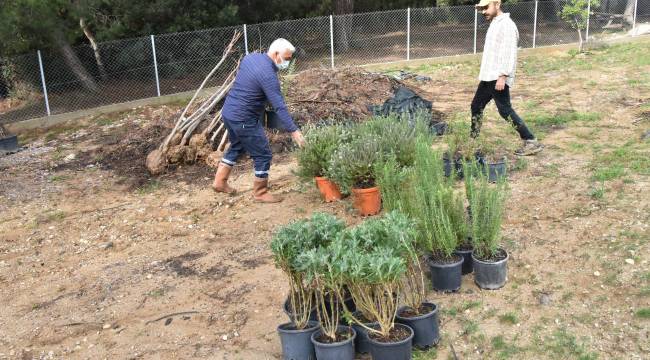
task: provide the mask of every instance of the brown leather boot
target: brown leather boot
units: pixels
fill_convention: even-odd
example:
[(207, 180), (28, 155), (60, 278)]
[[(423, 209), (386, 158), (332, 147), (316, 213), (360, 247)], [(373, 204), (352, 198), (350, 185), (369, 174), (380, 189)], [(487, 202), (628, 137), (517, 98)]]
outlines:
[(263, 203), (277, 203), (283, 200), (282, 199), (274, 196), (268, 192), (268, 178), (255, 178), (253, 188), (253, 196), (255, 201)]
[(212, 187), (216, 192), (221, 192), (229, 194), (235, 194), (236, 190), (228, 185), (227, 181), (228, 181), (232, 167), (224, 163), (220, 163), (217, 170)]

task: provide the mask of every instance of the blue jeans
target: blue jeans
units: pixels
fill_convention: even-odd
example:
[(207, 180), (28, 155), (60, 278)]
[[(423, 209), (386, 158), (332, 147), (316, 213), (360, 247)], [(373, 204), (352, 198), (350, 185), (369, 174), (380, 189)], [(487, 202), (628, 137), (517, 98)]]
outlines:
[(238, 158), (244, 153), (248, 153), (254, 162), (255, 176), (259, 178), (267, 178), (271, 164), (272, 154), (268, 139), (260, 122), (251, 123), (231, 122), (225, 118), (222, 119), (227, 130), (230, 143), (229, 147), (222, 159), (223, 163), (232, 166), (236, 164)]

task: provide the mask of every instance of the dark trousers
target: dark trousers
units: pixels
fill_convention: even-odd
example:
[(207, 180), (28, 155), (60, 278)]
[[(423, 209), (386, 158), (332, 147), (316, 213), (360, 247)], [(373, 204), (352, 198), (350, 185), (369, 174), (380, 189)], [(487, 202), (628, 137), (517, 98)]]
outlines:
[(471, 136), (475, 138), (479, 135), (482, 124), (483, 116), (483, 111), (489, 102), (494, 99), (499, 113), (501, 117), (512, 124), (523, 140), (531, 140), (535, 138), (524, 122), (513, 109), (511, 103), (508, 84), (502, 91), (495, 90), (496, 80), (494, 81), (481, 81), (479, 84), (471, 104), (472, 121), (471, 128)]
[(238, 122), (232, 122), (224, 118), (222, 119), (227, 130), (230, 143), (229, 147), (222, 159), (222, 162), (231, 166), (235, 165), (240, 155), (248, 153), (254, 162), (255, 176), (259, 178), (267, 178), (271, 164), (272, 154), (268, 139), (260, 122), (252, 123), (251, 124)]

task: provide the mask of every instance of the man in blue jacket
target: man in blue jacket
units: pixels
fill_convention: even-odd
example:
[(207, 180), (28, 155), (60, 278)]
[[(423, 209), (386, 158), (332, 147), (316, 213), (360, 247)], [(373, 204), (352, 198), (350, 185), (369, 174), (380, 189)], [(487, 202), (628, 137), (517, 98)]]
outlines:
[(255, 201), (266, 203), (273, 203), (282, 201), (268, 192), (268, 178), (272, 157), (272, 153), (262, 124), (259, 120), (264, 110), (267, 100), (271, 104), (278, 115), (285, 130), (291, 133), (293, 139), (300, 147), (304, 145), (303, 135), (294, 122), (286, 107), (277, 75), (277, 71), (287, 68), (296, 48), (287, 40), (281, 38), (275, 40), (270, 46), (267, 54), (257, 53), (252, 53), (244, 57), (241, 63), (233, 85), (226, 98), (222, 111), (222, 118), (228, 133), (230, 145), (218, 166), (213, 185), (214, 191), (234, 194), (235, 190), (227, 182), (232, 168), (241, 154), (248, 153), (254, 161), (255, 178), (253, 189), (253, 196)]

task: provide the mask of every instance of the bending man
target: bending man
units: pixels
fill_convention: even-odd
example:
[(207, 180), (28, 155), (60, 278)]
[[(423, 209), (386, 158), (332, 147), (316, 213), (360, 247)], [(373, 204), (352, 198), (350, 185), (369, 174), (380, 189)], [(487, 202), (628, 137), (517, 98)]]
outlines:
[(304, 143), (304, 138), (288, 112), (277, 75), (278, 70), (287, 68), (295, 50), (294, 46), (287, 40), (281, 38), (275, 40), (270, 46), (267, 54), (257, 53), (252, 53), (244, 57), (241, 63), (233, 85), (226, 98), (222, 111), (222, 118), (228, 133), (230, 144), (217, 169), (213, 185), (214, 191), (234, 194), (236, 190), (228, 185), (228, 179), (232, 168), (236, 163), (238, 158), (245, 152), (249, 154), (254, 162), (255, 177), (253, 189), (253, 196), (256, 202), (272, 203), (282, 201), (268, 192), (268, 178), (272, 157), (272, 153), (263, 126), (260, 120), (267, 101), (271, 103), (278, 115), (285, 130), (291, 133), (293, 140), (301, 147)]

